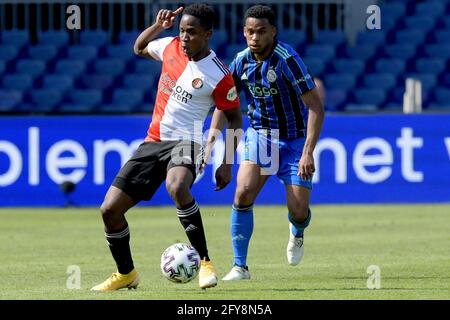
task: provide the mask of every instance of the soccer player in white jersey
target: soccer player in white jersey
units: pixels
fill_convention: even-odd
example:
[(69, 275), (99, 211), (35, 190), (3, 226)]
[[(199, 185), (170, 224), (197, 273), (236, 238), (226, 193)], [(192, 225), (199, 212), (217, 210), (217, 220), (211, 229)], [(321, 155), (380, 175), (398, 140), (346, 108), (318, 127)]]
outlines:
[[(162, 70), (158, 85), (158, 89), (153, 116), (145, 139), (131, 159), (122, 167), (108, 191), (100, 209), (104, 224), (106, 239), (118, 269), (112, 276), (102, 283), (92, 288), (93, 291), (112, 291), (124, 288), (137, 288), (140, 277), (133, 263), (129, 242), (130, 234), (125, 214), (132, 207), (142, 200), (150, 200), (162, 182), (166, 179), (166, 187), (176, 206), (179, 219), (191, 244), (199, 253), (202, 259), (199, 277), (199, 286), (203, 289), (215, 286), (217, 282), (217, 274), (209, 258), (204, 230), (198, 205), (190, 191), (203, 159), (202, 136), (203, 123), (211, 107), (215, 107), (223, 111), (227, 117), (230, 129), (239, 129), (243, 126), (239, 100), (232, 76), (226, 67), (209, 48), (208, 42), (212, 34), (214, 12), (211, 7), (201, 4), (192, 4), (185, 9), (181, 7), (174, 11), (168, 10), (159, 10), (155, 23), (140, 34), (135, 43), (134, 50), (137, 55), (162, 62)], [(223, 163), (216, 171), (217, 189), (221, 189), (227, 185), (231, 179), (231, 165)], [(179, 36), (156, 39), (163, 30), (173, 26), (175, 18), (183, 11), (179, 26)]]

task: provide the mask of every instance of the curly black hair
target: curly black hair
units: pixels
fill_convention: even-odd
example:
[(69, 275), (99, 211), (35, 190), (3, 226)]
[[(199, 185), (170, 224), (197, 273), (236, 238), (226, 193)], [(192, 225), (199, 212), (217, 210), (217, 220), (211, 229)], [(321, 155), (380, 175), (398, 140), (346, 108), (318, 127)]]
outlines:
[(206, 30), (214, 29), (213, 28), (213, 26), (215, 18), (215, 14), (214, 9), (210, 6), (206, 4), (194, 4), (190, 5), (184, 9), (183, 14), (185, 14), (193, 16), (199, 19), (200, 21), (200, 25)]
[(247, 10), (244, 17), (244, 25), (247, 18), (265, 19), (264, 18), (268, 20), (269, 23), (273, 26), (275, 26), (275, 14), (273, 10), (268, 6), (260, 5), (254, 5)]

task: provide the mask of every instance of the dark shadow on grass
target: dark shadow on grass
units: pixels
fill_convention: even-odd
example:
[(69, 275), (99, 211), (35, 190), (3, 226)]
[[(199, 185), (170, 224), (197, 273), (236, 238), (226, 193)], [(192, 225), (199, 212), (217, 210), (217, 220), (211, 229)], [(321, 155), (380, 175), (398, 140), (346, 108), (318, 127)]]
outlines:
[[(450, 279), (450, 277), (432, 276), (421, 276), (417, 277), (411, 276), (381, 276), (381, 279), (398, 280), (418, 280), (437, 279), (442, 279), (442, 280), (446, 279)], [(351, 276), (347, 277), (339, 277), (335, 279), (341, 279), (360, 280), (367, 280), (367, 277), (354, 277)]]
[(259, 290), (251, 289), (229, 289), (223, 288), (219, 289), (217, 288), (212, 290), (192, 291), (192, 289), (187, 289), (175, 290), (178, 292), (186, 292), (200, 294), (223, 294), (223, 292), (238, 292), (242, 293), (245, 292), (249, 292), (253, 293), (258, 291), (259, 292), (301, 292), (330, 291), (328, 292), (336, 291), (368, 291), (375, 292), (398, 291), (418, 291), (422, 290), (429, 291), (450, 291), (450, 289), (438, 288), (383, 288), (372, 290), (365, 288), (313, 288), (309, 289), (301, 288), (279, 289), (280, 288), (266, 289), (257, 289)]

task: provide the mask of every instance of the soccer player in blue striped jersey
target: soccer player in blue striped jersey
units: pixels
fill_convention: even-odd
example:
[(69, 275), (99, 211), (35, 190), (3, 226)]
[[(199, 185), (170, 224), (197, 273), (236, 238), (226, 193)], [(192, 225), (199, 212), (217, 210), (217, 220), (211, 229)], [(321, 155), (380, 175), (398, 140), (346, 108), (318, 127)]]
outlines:
[[(275, 15), (270, 7), (259, 5), (249, 7), (244, 18), (244, 34), (248, 47), (236, 55), (230, 66), (237, 88), (245, 93), (251, 127), (246, 132), (244, 161), (240, 164), (237, 179), (237, 184), (231, 216), (231, 233), (234, 256), (234, 266), (222, 280), (235, 280), (250, 279), (247, 263), (247, 256), (250, 239), (253, 231), (253, 206), (258, 194), (269, 177), (275, 174), (284, 183), (286, 192), (289, 226), (289, 239), (287, 249), (287, 257), (289, 265), (297, 265), (303, 256), (304, 248), (304, 230), (309, 224), (312, 215), (309, 206), (310, 193), (312, 189), (312, 177), (315, 170), (313, 152), (321, 131), (324, 114), (324, 109), (312, 76), (296, 51), (287, 44), (276, 39)], [(211, 129), (222, 130), (226, 120), (223, 113), (217, 110), (212, 117)], [(267, 156), (270, 156), (271, 163), (268, 168)], [(208, 144), (214, 143), (208, 137)]]

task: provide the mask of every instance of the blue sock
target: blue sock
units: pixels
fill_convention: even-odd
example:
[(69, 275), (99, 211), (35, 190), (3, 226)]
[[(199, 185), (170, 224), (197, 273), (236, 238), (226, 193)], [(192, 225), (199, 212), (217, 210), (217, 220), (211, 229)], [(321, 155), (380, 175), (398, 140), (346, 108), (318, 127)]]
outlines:
[(231, 235), (234, 254), (234, 265), (246, 267), (247, 254), (250, 240), (253, 230), (253, 204), (245, 207), (236, 207), (234, 204), (232, 208), (231, 221)]
[(306, 219), (302, 222), (300, 222), (296, 221), (290, 212), (288, 214), (288, 219), (292, 224), (292, 234), (296, 237), (302, 237), (306, 228), (310, 224), (311, 216), (312, 214), (310, 209), (308, 207), (308, 215)]

